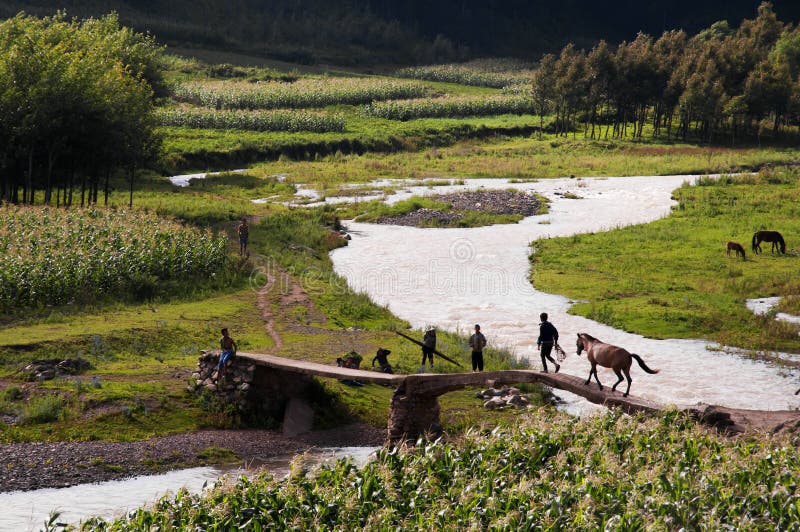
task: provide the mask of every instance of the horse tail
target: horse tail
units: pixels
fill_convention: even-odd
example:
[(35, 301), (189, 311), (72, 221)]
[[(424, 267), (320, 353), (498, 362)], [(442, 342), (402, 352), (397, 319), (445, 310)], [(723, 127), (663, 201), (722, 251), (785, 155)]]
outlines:
[(751, 246), (753, 251), (755, 252), (757, 248), (757, 237), (758, 233), (757, 232), (753, 235), (752, 239), (752, 243)]
[(651, 374), (655, 374), (659, 372), (661, 370), (654, 370), (648, 367), (645, 363), (640, 356), (634, 353), (630, 353), (631, 357), (635, 359), (641, 368), (647, 373)]

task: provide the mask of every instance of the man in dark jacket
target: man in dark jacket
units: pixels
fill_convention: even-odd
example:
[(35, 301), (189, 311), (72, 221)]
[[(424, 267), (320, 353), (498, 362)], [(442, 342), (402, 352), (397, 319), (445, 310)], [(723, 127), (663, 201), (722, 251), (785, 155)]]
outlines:
[(543, 368), (543, 372), (548, 372), (546, 360), (550, 360), (555, 366), (556, 373), (560, 370), (560, 366), (551, 356), (551, 352), (558, 339), (558, 330), (549, 322), (547, 313), (541, 313), (540, 318), (540, 331), (537, 343), (537, 347), (540, 351)]
[(435, 328), (431, 327), (426, 332), (423, 337), (422, 358), (421, 366), (425, 368), (426, 359), (429, 360), (432, 369), (434, 361), (433, 356), (437, 341)]
[(480, 325), (476, 324), (475, 327), (475, 332), (469, 339), (469, 345), (472, 349), (472, 362), (473, 372), (479, 371), (482, 372), (484, 367), (483, 350), (487, 343), (485, 336), (481, 332)]

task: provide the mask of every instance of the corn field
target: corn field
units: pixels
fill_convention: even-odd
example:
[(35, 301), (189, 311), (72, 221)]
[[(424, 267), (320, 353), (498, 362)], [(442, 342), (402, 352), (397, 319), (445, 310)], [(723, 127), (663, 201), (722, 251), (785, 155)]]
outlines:
[(163, 126), (172, 126), (207, 129), (233, 129), (253, 131), (272, 131), (295, 132), (307, 131), (320, 133), (329, 132), (342, 132), (345, 128), (345, 122), (343, 116), (299, 111), (279, 111), (271, 112), (200, 109), (169, 109), (157, 111), (156, 116), (159, 124)]
[(86, 300), (101, 295), (128, 290), (143, 282), (150, 283), (192, 276), (210, 276), (224, 267), (227, 261), (227, 243), (225, 237), (213, 235), (152, 214), (136, 211), (88, 209), (60, 210), (44, 207), (6, 207), (0, 208), (0, 308), (25, 307), (43, 304), (65, 304), (75, 300)]
[(508, 114), (533, 114), (533, 105), (530, 99), (518, 96), (493, 96), (491, 97), (450, 97), (381, 102), (367, 105), (362, 108), (363, 113), (368, 116), (401, 121), (423, 118), (459, 118), (473, 116), (486, 116)]
[(416, 83), (356, 78), (306, 78), (293, 83), (275, 82), (256, 83), (238, 82), (218, 82), (188, 83), (175, 88), (174, 99), (216, 109), (281, 109), (316, 108), (339, 104), (356, 105), (385, 100), (417, 98), (429, 95), (429, 89)]
[(182, 530), (548, 530), (592, 531), (603, 530), (800, 530), (800, 497), (797, 484), (800, 473), (800, 456), (791, 437), (726, 439), (701, 429), (685, 416), (672, 411), (655, 418), (632, 418), (613, 413), (578, 420), (539, 411), (510, 428), (471, 429), (459, 441), (434, 441), (411, 449), (384, 447), (360, 470), (351, 462), (339, 461), (309, 474), (300, 459), (285, 480), (242, 476), (230, 485), (220, 485), (198, 496), (184, 490), (111, 522), (96, 518), (84, 522), (83, 531)]
[(483, 60), (462, 64), (447, 64), (405, 68), (397, 71), (395, 75), (402, 78), (408, 78), (429, 81), (453, 83), (494, 88), (501, 88), (511, 85), (529, 84), (531, 79), (531, 72), (524, 70), (511, 71), (520, 65), (511, 65), (506, 62), (495, 62)]

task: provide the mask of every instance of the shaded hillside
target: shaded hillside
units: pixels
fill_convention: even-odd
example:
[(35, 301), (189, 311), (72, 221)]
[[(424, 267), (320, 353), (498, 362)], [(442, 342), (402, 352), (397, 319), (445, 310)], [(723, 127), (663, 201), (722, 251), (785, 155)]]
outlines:
[[(542, 52), (558, 50), (569, 41), (586, 48), (602, 38), (612, 42), (632, 39), (640, 31), (657, 35), (668, 29), (682, 28), (691, 34), (723, 18), (734, 24), (755, 14), (759, 0), (717, 0), (698, 3), (690, 0), (618, 0), (610, 3), (582, 0), (539, 1), (511, 0), (489, 3), (472, 0), (440, 0), (433, 3), (421, 0), (344, 0), (340, 2), (317, 0), (65, 0), (58, 5), (74, 16), (100, 15), (113, 10), (119, 12), (121, 21), (141, 31), (149, 31), (168, 44), (237, 50), (303, 63), (326, 62), (351, 65), (381, 63), (422, 63), (451, 60), (482, 55), (505, 55), (536, 59)], [(21, 10), (38, 15), (54, 12), (53, 4), (42, 0), (0, 1), (0, 16), (9, 17)], [(795, 23), (800, 17), (800, 5), (790, 0), (776, 0), (774, 6), (779, 19)]]

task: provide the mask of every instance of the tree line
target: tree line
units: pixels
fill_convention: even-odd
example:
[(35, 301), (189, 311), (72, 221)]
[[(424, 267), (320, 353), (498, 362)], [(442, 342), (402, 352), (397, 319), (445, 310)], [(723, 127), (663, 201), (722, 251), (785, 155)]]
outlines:
[(724, 134), (733, 142), (743, 135), (759, 137), (765, 129), (777, 136), (782, 130), (800, 125), (800, 27), (779, 22), (770, 3), (760, 4), (756, 18), (743, 21), (737, 29), (722, 20), (690, 38), (684, 31), (665, 31), (658, 39), (641, 32), (632, 42), (623, 42), (614, 48), (603, 40), (586, 52), (571, 45), (565, 46), (558, 55), (550, 54), (543, 56), (531, 84), (531, 96), (542, 126), (546, 115), (555, 115), (554, 130), (562, 135), (582, 131), (587, 138), (642, 137), (645, 126), (651, 124), (653, 136), (696, 138), (713, 142), (715, 134)]
[[(97, 203), (100, 189), (104, 190), (107, 203), (109, 175), (123, 170), (130, 182), (131, 200), (136, 169), (155, 156), (160, 143), (154, 128), (153, 95), (166, 91), (159, 64), (163, 51), (151, 37), (138, 34), (120, 25), (116, 15), (78, 21), (60, 13), (51, 17), (37, 18), (21, 14), (0, 23), (0, 200), (16, 203), (74, 204), (79, 200), (81, 205)], [(43, 191), (44, 198), (36, 198), (37, 191)]]

